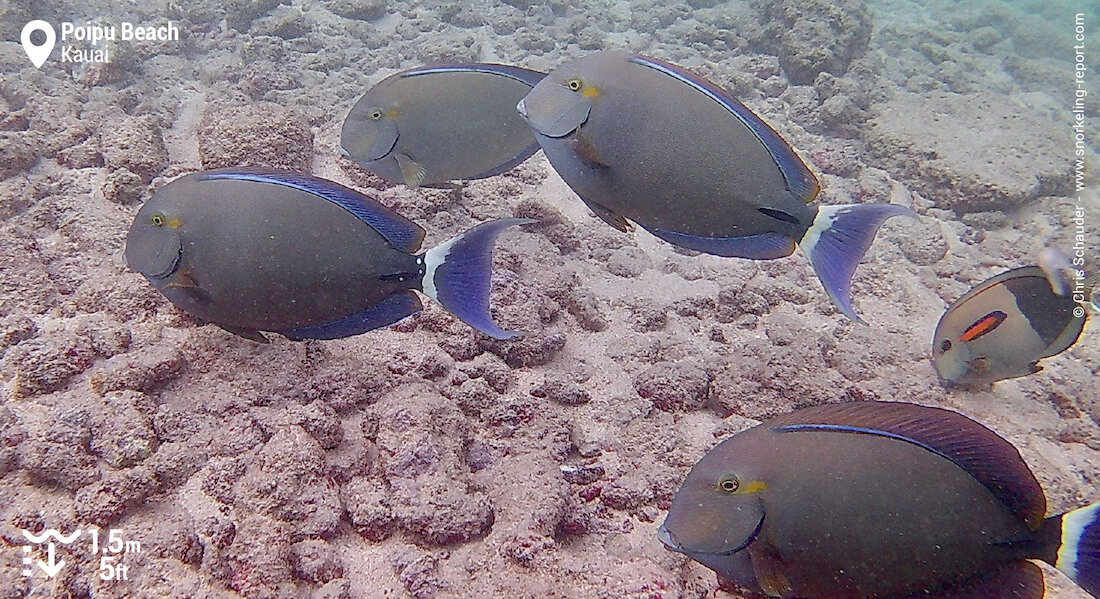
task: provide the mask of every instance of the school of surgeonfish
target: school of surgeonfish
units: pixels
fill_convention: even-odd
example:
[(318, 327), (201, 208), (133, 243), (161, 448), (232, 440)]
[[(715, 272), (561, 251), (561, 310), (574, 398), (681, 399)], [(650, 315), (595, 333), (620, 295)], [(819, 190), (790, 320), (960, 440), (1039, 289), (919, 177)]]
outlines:
[(1026, 560), (1038, 559), (1054, 565), (1095, 597), (1100, 595), (1100, 503), (1048, 518), (1042, 489), (1013, 445), (979, 423), (953, 411), (897, 402), (858, 402), (801, 409), (766, 422), (721, 442), (694, 466), (675, 497), (657, 536), (670, 548), (683, 553), (717, 572), (722, 580), (775, 597), (839, 599), (924, 597), (1041, 599), (1045, 588), (1040, 568)]
[[(884, 221), (914, 211), (889, 203), (825, 206), (811, 205), (820, 189), (816, 178), (777, 132), (718, 86), (671, 63), (622, 52), (602, 51), (563, 64), (548, 74), (496, 63), (425, 66), (391, 75), (369, 90), (351, 109), (341, 133), (341, 153), (389, 182), (415, 186), (444, 186), (503, 173), (541, 148), (556, 171), (598, 217), (624, 232), (634, 223), (673, 245), (709, 254), (765, 260), (785, 257), (801, 246), (833, 302), (845, 316), (859, 320), (850, 300), (851, 277)], [(722, 583), (785, 598), (1042, 598), (1045, 582), (1033, 559), (1051, 563), (1094, 596), (1100, 596), (1100, 503), (1048, 518), (1041, 486), (1014, 447), (991, 430), (957, 412), (899, 402), (861, 402), (801, 409), (721, 441), (691, 469), (657, 534), (663, 543), (714, 570)], [(138, 212), (126, 238), (125, 260), (181, 310), (247, 338), (265, 342), (264, 330), (295, 339), (335, 339), (390, 325), (422, 309), (418, 290), (482, 333), (501, 340), (519, 336), (494, 324), (489, 309), (492, 251), (499, 233), (534, 220), (510, 218), (486, 222), (420, 254), (426, 231), (363, 193), (311, 175), (252, 168), (232, 168), (188, 174), (160, 188)], [(932, 361), (944, 383), (978, 387), (1039, 371), (1038, 360), (1058, 354), (1076, 342), (1086, 322), (1084, 307), (1051, 274), (1056, 268), (1024, 267), (1005, 272), (980, 284), (949, 306), (935, 330)]]
[(1087, 311), (1065, 291), (1065, 283), (1052, 279), (1052, 274), (1036, 265), (1009, 270), (980, 283), (949, 306), (936, 327), (932, 346), (933, 361), (939, 377), (948, 383), (971, 387), (988, 387), (997, 381), (1032, 374), (1041, 370), (1038, 360), (1059, 354), (1075, 344), (1082, 332), (1087, 318)]
[(507, 65), (491, 64), (453, 64), (417, 68), (391, 75), (364, 94), (351, 110), (344, 123), (341, 134), (341, 150), (348, 157), (391, 183), (403, 183), (410, 187), (443, 185), (455, 180), (484, 178), (507, 171), (535, 153), (539, 148), (530, 129), (515, 111), (515, 105), (544, 77), (544, 73)]
[(565, 63), (548, 74), (518, 105), (552, 166), (589, 207), (608, 224), (626, 232), (631, 220), (666, 242), (709, 254), (769, 260), (790, 255), (798, 244), (806, 253), (830, 298), (845, 315), (859, 321), (851, 303), (849, 290), (853, 273), (882, 223), (891, 216), (915, 214), (907, 207), (889, 204), (810, 206), (819, 191), (819, 183), (791, 148), (763, 121), (718, 86), (679, 67), (655, 59), (614, 51), (602, 51)]
[(417, 253), (426, 231), (363, 194), (327, 180), (307, 175), (260, 169), (225, 169), (184, 175), (159, 189), (137, 214), (126, 239), (125, 260), (180, 309), (246, 338), (264, 342), (262, 331), (276, 332), (292, 339), (331, 339), (354, 335), (394, 323), (423, 309), (415, 291), (422, 291), (460, 319), (488, 335), (503, 340), (517, 335), (494, 324), (488, 308), (492, 246), (497, 235), (509, 226), (534, 222), (528, 219), (506, 219), (484, 223), (424, 253)]

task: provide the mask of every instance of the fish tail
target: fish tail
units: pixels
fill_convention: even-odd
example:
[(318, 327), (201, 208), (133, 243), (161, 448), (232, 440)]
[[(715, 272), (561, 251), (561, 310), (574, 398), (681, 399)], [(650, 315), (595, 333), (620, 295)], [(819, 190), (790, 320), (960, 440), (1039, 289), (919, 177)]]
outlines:
[(492, 256), (495, 240), (500, 233), (511, 226), (537, 222), (531, 219), (511, 218), (483, 223), (425, 252), (425, 273), (422, 285), (424, 293), (436, 301), (459, 319), (485, 334), (497, 339), (508, 339), (521, 336), (522, 333), (503, 330), (493, 322), (489, 309)]
[(851, 307), (850, 284), (855, 270), (883, 222), (891, 217), (900, 215), (917, 216), (911, 209), (900, 205), (880, 203), (847, 205), (821, 206), (813, 222), (798, 244), (808, 256), (815, 271), (833, 302), (848, 317), (858, 322), (862, 322)]
[(1100, 502), (1061, 515), (1049, 518), (1044, 521), (1042, 534), (1058, 541), (1049, 545), (1057, 547), (1056, 555), (1044, 559), (1052, 564), (1094, 597), (1100, 597)]

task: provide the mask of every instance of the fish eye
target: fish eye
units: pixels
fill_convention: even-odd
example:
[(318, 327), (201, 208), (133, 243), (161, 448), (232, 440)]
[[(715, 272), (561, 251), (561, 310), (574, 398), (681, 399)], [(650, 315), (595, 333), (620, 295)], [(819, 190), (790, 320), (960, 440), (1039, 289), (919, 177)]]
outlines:
[(941, 342), (940, 347), (941, 351), (945, 352), (949, 351), (952, 347), (952, 343), (949, 339), (945, 339)]
[(151, 218), (152, 224), (159, 227), (165, 225), (165, 219), (163, 215), (159, 214), (154, 214)]
[(372, 120), (378, 121), (383, 117), (383, 113), (381, 109), (376, 108), (372, 110), (368, 113), (368, 117)]
[(737, 491), (740, 485), (737, 477), (732, 475), (728, 475), (720, 479), (717, 487), (724, 492), (729, 493), (733, 493)]
[(581, 79), (577, 77), (573, 77), (566, 82), (566, 86), (569, 90), (574, 91), (579, 91), (583, 87), (583, 83)]

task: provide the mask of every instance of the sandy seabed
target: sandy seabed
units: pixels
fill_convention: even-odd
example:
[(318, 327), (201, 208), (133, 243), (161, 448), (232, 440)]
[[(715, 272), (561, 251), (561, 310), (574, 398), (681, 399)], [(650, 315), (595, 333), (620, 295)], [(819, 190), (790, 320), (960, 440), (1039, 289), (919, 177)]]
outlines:
[[(991, 391), (945, 391), (929, 360), (932, 331), (947, 304), (987, 276), (1033, 262), (1043, 247), (1072, 248), (1076, 205), (1088, 223), (1086, 259), (1095, 269), (1100, 211), (1094, 174), (1082, 194), (1074, 191), (1072, 121), (1074, 4), (886, 1), (617, 2), (555, 0), (281, 3), (277, 0), (127, 4), (11, 1), (0, 6), (0, 39), (15, 41), (27, 20), (178, 25), (180, 41), (113, 43), (111, 65), (74, 66), (54, 58), (36, 70), (16, 42), (0, 43), (0, 534), (0, 597), (398, 597), (725, 598), (710, 570), (664, 549), (653, 535), (688, 468), (718, 441), (767, 417), (799, 407), (837, 401), (901, 400), (959, 410), (996, 430), (1018, 447), (1046, 491), (1051, 514), (1100, 500), (1100, 354), (1094, 329), (1035, 376), (998, 383)], [(394, 71), (438, 61), (499, 61), (542, 70), (603, 47), (625, 49), (677, 62), (725, 86), (783, 135), (822, 179), (821, 203), (889, 201), (913, 207), (922, 218), (887, 222), (856, 274), (852, 295), (868, 326), (851, 323), (832, 307), (803, 255), (763, 263), (683, 253), (643, 232), (620, 234), (593, 217), (539, 154), (512, 172), (455, 190), (413, 190), (388, 185), (338, 155), (339, 126), (356, 98)], [(495, 256), (494, 313), (503, 326), (531, 333), (517, 342), (490, 341), (434, 306), (392, 328), (340, 341), (256, 344), (186, 317), (120, 260), (125, 234), (140, 204), (160, 185), (194, 170), (238, 165), (280, 166), (329, 178), (366, 192), (425, 227), (430, 247), (486, 219), (526, 215), (542, 222), (506, 233)], [(55, 578), (23, 575), (23, 529), (85, 530), (80, 540), (57, 551), (66, 563)], [(101, 556), (90, 554), (89, 527), (141, 544), (119, 555), (127, 580), (101, 580)], [(1048, 597), (1088, 596), (1048, 567)], [(1099, 165), (1091, 136), (1084, 159)], [(1090, 100), (1087, 121), (1100, 118)]]

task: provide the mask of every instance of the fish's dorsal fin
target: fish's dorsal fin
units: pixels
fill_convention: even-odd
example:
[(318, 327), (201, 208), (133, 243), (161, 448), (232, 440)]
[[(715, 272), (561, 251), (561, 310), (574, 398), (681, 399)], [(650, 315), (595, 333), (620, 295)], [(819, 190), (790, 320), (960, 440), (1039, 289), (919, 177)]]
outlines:
[(821, 189), (816, 178), (788, 144), (766, 123), (722, 88), (678, 66), (655, 59), (638, 56), (631, 56), (630, 60), (637, 64), (651, 68), (670, 76), (694, 88), (723, 106), (738, 118), (766, 148), (785, 180), (788, 190), (805, 203), (812, 202)]
[(287, 186), (312, 194), (338, 205), (350, 212), (380, 234), (396, 249), (411, 253), (419, 249), (426, 232), (419, 226), (387, 207), (365, 195), (335, 182), (308, 175), (268, 169), (252, 168), (229, 168), (202, 173), (199, 180), (231, 179)]
[(441, 64), (412, 69), (401, 73), (401, 77), (405, 78), (435, 73), (454, 73), (469, 72), (482, 73), (503, 76), (526, 84), (532, 88), (547, 75), (545, 73), (511, 65), (488, 63), (455, 63), (453, 64)]
[(935, 453), (959, 466), (980, 482), (1033, 529), (1037, 530), (1046, 512), (1045, 496), (1038, 482), (1014, 446), (985, 426), (954, 411), (899, 402), (856, 402), (844, 404), (832, 404), (808, 408), (771, 420), (766, 426), (780, 433), (804, 431), (832, 431), (844, 433), (875, 435), (912, 443)]

